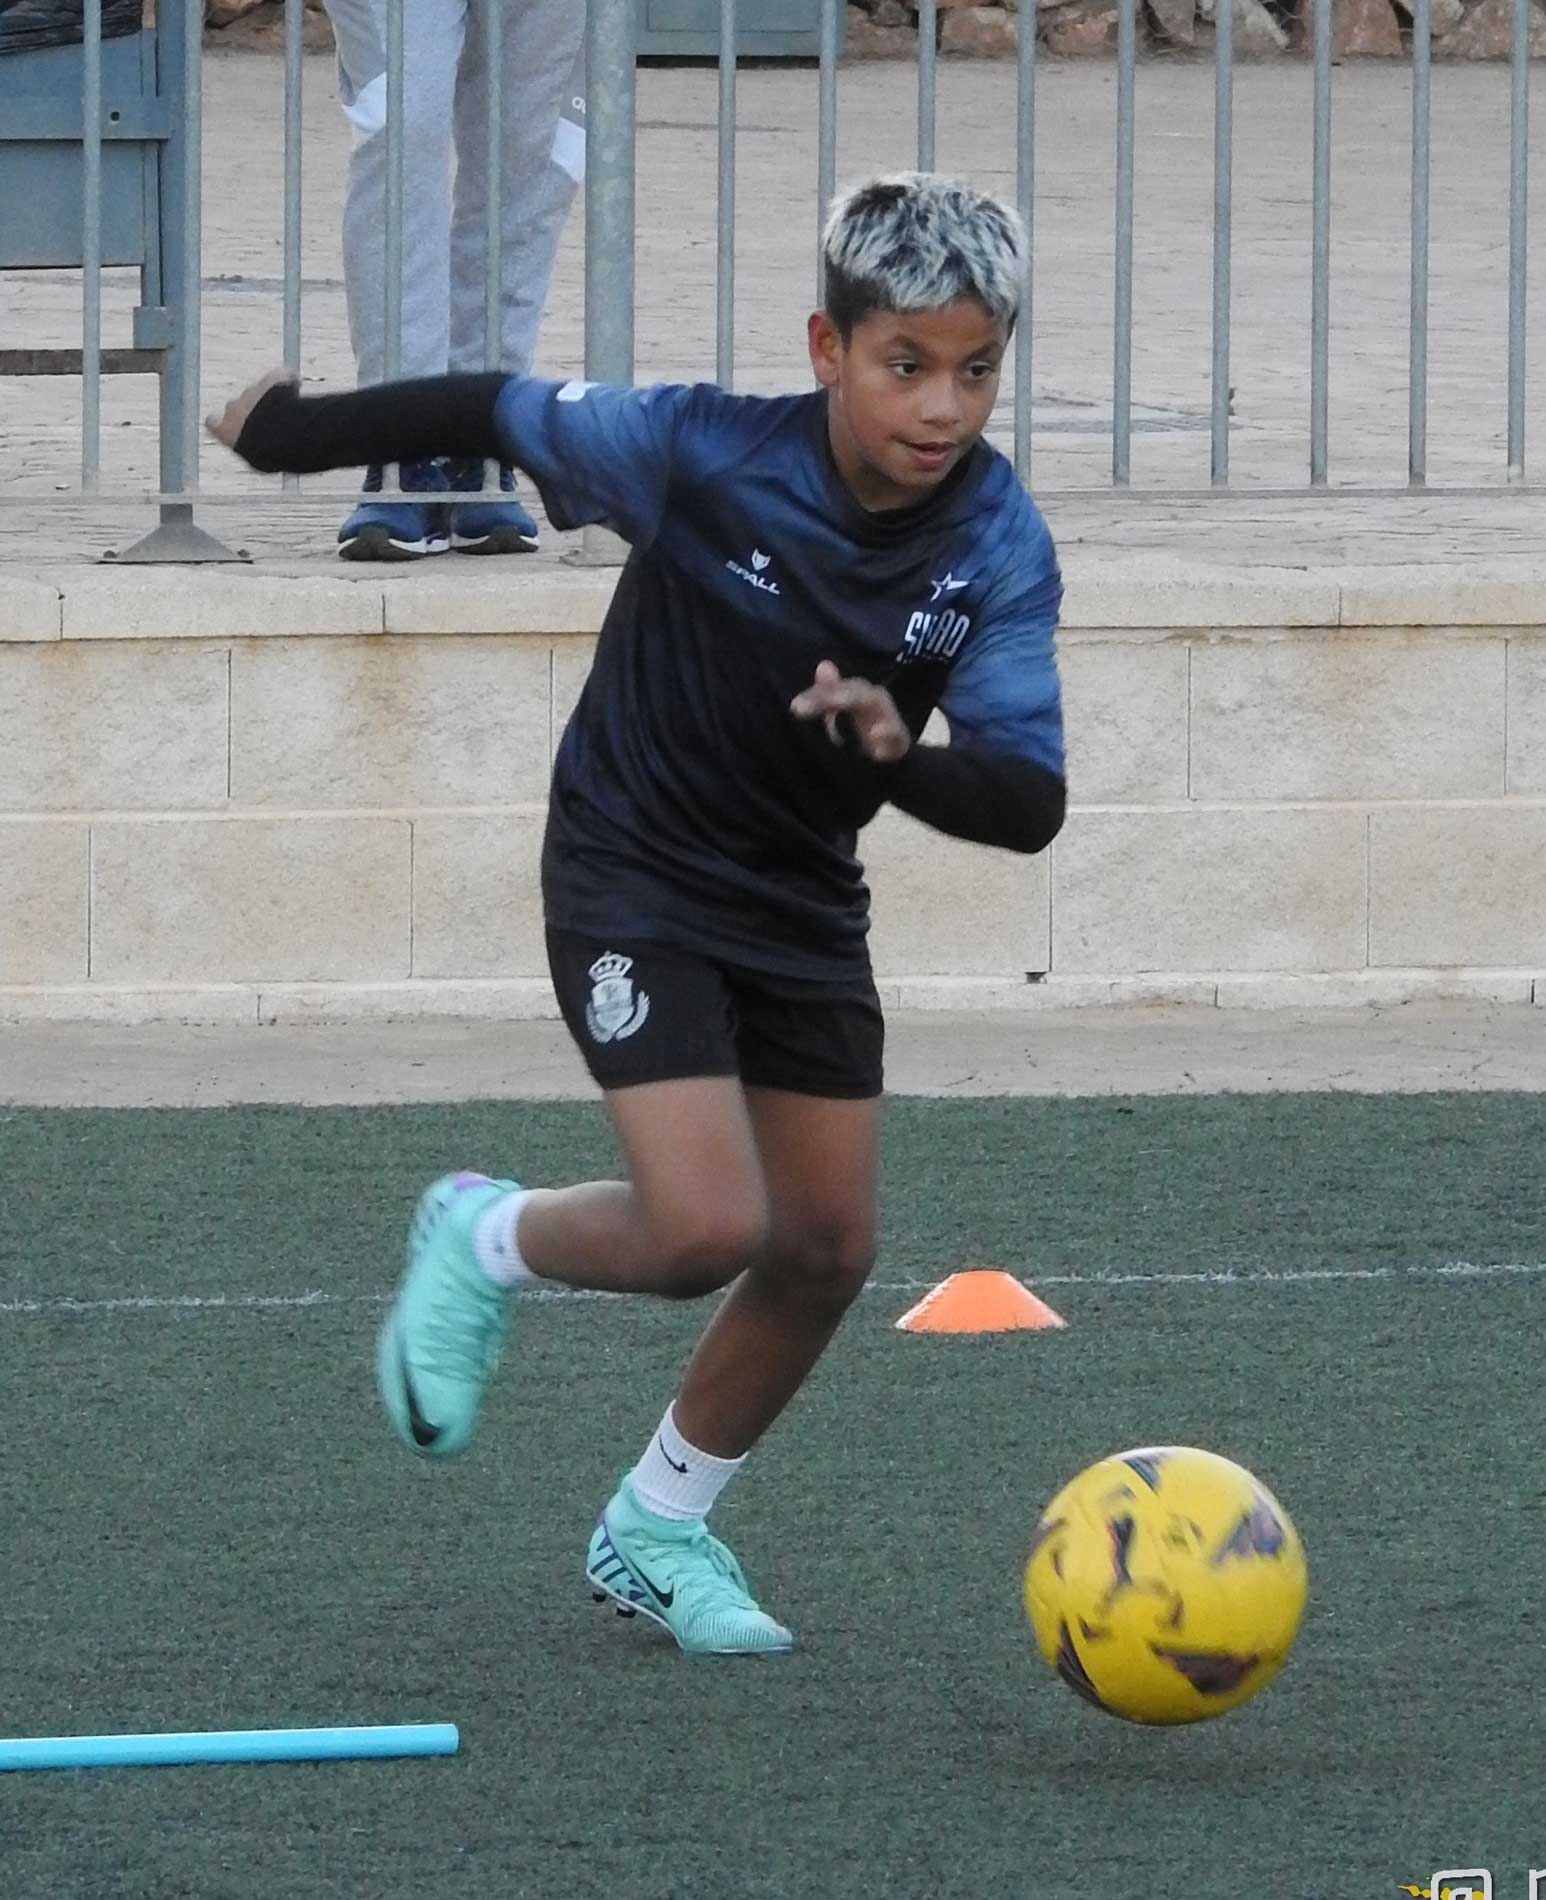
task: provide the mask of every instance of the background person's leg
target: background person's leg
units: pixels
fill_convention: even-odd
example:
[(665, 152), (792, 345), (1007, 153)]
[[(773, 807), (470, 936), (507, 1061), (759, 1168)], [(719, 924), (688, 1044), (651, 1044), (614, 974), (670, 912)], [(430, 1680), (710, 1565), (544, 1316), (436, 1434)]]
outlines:
[[(413, 0), (403, 8), (403, 313), (400, 376), (444, 374), (448, 366), (449, 332), (450, 134), (452, 108), (469, 0)], [(353, 132), (343, 223), (343, 256), (351, 337), (361, 387), (382, 381), (385, 371), (385, 246), (387, 167), (386, 0), (326, 0), (338, 45), (340, 100)]]
[[(488, 99), (490, 52), (481, 8), (472, 15), (457, 80), (454, 121), (457, 162), (451, 244), (450, 367), (454, 370), (502, 369), (512, 374), (529, 372), (561, 231), (584, 167), (584, 0), (497, 0), (503, 20), (498, 79), (501, 101), (499, 329), (491, 352), (487, 339)], [(537, 522), (516, 497), (515, 471), (507, 463), (498, 470), (498, 499), (458, 502), (451, 515), (452, 545), (462, 553), (488, 554), (530, 551), (538, 545)], [(485, 485), (484, 464), (470, 459), (454, 461), (449, 468), (452, 489), (477, 495)]]
[[(447, 366), (449, 328), (450, 114), (468, 0), (411, 0), (403, 9), (402, 313), (399, 376), (442, 374)], [(343, 261), (351, 337), (361, 387), (382, 381), (386, 370), (385, 259), (387, 156), (386, 0), (326, 0), (337, 38), (340, 98), (353, 135), (343, 222)], [(368, 499), (347, 518), (338, 537), (340, 555), (352, 560), (406, 560), (444, 551), (449, 544), (449, 522), (444, 504)], [(416, 493), (444, 493), (448, 477), (438, 461), (405, 462), (398, 470), (402, 489)], [(365, 493), (371, 498), (383, 488), (384, 470), (375, 464), (366, 470)]]
[[(584, 0), (505, 0), (501, 58), (503, 169), (501, 197), (501, 326), (495, 366), (513, 375), (529, 372), (559, 239), (584, 169)], [(450, 256), (451, 308), (449, 367), (455, 371), (487, 368), (485, 313), (486, 164), (488, 53), (480, 12), (468, 19), (465, 50), (456, 77), (454, 118), (457, 164)]]

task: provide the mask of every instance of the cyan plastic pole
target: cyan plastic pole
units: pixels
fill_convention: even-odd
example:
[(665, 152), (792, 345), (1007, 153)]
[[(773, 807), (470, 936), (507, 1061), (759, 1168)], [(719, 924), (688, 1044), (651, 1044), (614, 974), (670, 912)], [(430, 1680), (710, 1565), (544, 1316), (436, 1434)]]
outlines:
[(0, 1771), (278, 1761), (308, 1761), (453, 1755), (459, 1748), (459, 1732), (453, 1724), (412, 1725), (0, 1739)]

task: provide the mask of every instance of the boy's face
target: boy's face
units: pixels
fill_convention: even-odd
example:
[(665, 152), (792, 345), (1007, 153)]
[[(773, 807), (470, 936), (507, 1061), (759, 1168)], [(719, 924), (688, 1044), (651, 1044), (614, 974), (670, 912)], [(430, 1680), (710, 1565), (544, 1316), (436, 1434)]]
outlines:
[(942, 482), (983, 432), (996, 398), (1009, 325), (969, 297), (937, 309), (909, 315), (877, 310), (855, 325), (846, 344), (826, 312), (813, 313), (808, 326), (811, 361), (818, 380), (829, 392), (829, 432), (837, 468), (861, 505), (873, 511), (914, 505)]

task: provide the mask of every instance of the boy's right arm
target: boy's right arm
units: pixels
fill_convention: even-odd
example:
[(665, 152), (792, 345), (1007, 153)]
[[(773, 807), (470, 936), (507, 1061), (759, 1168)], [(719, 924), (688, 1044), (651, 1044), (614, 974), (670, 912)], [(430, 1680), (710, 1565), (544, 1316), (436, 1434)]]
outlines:
[(466, 375), (413, 379), (329, 395), (303, 396), (294, 372), (272, 371), (228, 404), (222, 417), (207, 422), (212, 433), (259, 472), (309, 474), (326, 470), (430, 458), (436, 455), (499, 456), (495, 404), (508, 378), (498, 374)]
[(221, 417), (208, 420), (211, 432), (259, 472), (315, 473), (327, 469), (400, 462), (444, 455), (515, 463), (536, 481), (553, 525), (563, 529), (601, 521), (638, 545), (652, 540), (662, 515), (678, 425), (692, 402), (693, 390), (680, 386), (640, 390), (483, 373), (406, 380), (332, 395), (304, 396), (291, 373), (273, 372), (229, 403)]

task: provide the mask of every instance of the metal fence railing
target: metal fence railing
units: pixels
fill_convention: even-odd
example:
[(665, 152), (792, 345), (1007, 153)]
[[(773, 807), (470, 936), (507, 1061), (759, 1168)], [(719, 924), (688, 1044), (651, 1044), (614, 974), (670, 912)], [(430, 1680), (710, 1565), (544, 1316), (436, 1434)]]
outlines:
[[(634, 68), (626, 54), (636, 0), (591, 0), (590, 122), (593, 145), (587, 252), (587, 375), (626, 381), (632, 376), (634, 204)], [(1313, 488), (1328, 484), (1333, 0), (1309, 0), (1312, 77), (1312, 251), (1308, 303), (1309, 380), (1308, 479)], [(1114, 311), (1111, 482), (1121, 488), (1132, 481), (1134, 286), (1134, 136), (1137, 112), (1137, 0), (1118, 0)], [(1412, 0), (1408, 481), (1415, 488), (1427, 482), (1429, 225), (1432, 77), (1430, 0)], [(1210, 479), (1215, 487), (1229, 484), (1234, 102), (1233, 8), (1221, 3), (1215, 33), (1210, 434)], [(1506, 478), (1515, 483), (1525, 480), (1525, 414), (1530, 0), (1512, 0), (1509, 142)], [(1031, 481), (1034, 419), (1035, 279), (1036, 35), (1018, 35), (1015, 140), (1017, 205), (1032, 240), (1032, 257), (1014, 363), (1014, 463), (1023, 480)], [(733, 376), (734, 307), (735, 48), (737, 0), (721, 0), (716, 376), (728, 386)], [(817, 229), (836, 186), (838, 0), (822, 0), (818, 90)], [(919, 0), (917, 167), (931, 170), (936, 159), (936, 0)], [(605, 312), (591, 327), (591, 302)]]
[[(78, 376), (81, 389), (80, 489), (90, 495), (100, 486), (102, 376), (155, 373), (160, 385), (158, 424), (161, 527), (125, 558), (198, 560), (226, 554), (192, 522), (199, 438), (201, 75), (202, 0), (161, 0), (161, 24), (154, 32), (103, 40), (101, 0), (85, 0), (82, 43), (0, 56), (0, 272), (44, 266), (80, 268), (81, 347), (41, 348), (0, 335), (0, 376)], [(131, 348), (103, 348), (101, 274), (108, 264), (138, 267), (139, 290)]]
[[(102, 0), (86, 0), (83, 44), (0, 58), (0, 204), (27, 203), (27, 215), (0, 217), (0, 272), (43, 265), (80, 271), (80, 348), (49, 350), (0, 334), (0, 376), (77, 375), (81, 389), (80, 493), (102, 493), (102, 377), (124, 371), (159, 375), (160, 527), (139, 556), (191, 560), (223, 551), (194, 530), (200, 420), (202, 0), (161, 0), (159, 25), (125, 41), (102, 39)], [(634, 38), (639, 0), (589, 0), (584, 254), (584, 369), (594, 380), (632, 381), (636, 363), (636, 221), (641, 165)], [(1302, 479), (1311, 491), (1329, 486), (1332, 457), (1333, 0), (1307, 0), (1307, 116), (1309, 243), (1297, 312), (1282, 313), (1303, 377)], [(1144, 107), (1138, 0), (1118, 0), (1111, 205), (1109, 484), (1134, 487), (1135, 339), (1144, 340), (1135, 287), (1144, 263), (1136, 154)], [(1207, 401), (1198, 423), (1208, 433), (1207, 483), (1222, 490), (1238, 479), (1232, 464), (1239, 124), (1232, 7), (1220, 0), (1214, 33)], [(1434, 151), (1430, 0), (1412, 0), (1405, 439), (1407, 486), (1429, 481), (1430, 200)], [(1513, 0), (1507, 119), (1507, 304), (1499, 341), (1505, 439), (1495, 478), (1514, 485), (1526, 481), (1530, 0)], [(1047, 263), (1038, 217), (1038, 146), (1045, 144), (1035, 32), (1021, 32), (1013, 74), (1012, 191), (1033, 243), (1007, 401), (1015, 466), (1028, 483), (1037, 472), (1039, 328)], [(715, 138), (713, 352), (699, 369), (729, 386), (738, 373), (737, 168), (740, 109), (737, 0), (721, 0)], [(303, 0), (285, 0), (281, 349), (289, 362), (302, 361)], [(404, 0), (387, 0), (385, 327), (388, 374), (402, 359)], [(816, 232), (838, 182), (840, 0), (821, 0), (819, 60), (788, 78), (816, 94), (809, 231)], [(516, 30), (500, 0), (480, 0), (491, 45), (487, 114), (486, 336), (492, 360), (499, 332), (503, 111), (496, 76), (501, 33)], [(920, 0), (914, 162), (924, 170), (940, 162), (936, 0)], [(103, 268), (137, 263), (142, 273), (132, 350), (103, 346)], [(844, 148), (854, 173), (872, 168), (868, 152)], [(981, 68), (951, 86), (992, 84)]]

